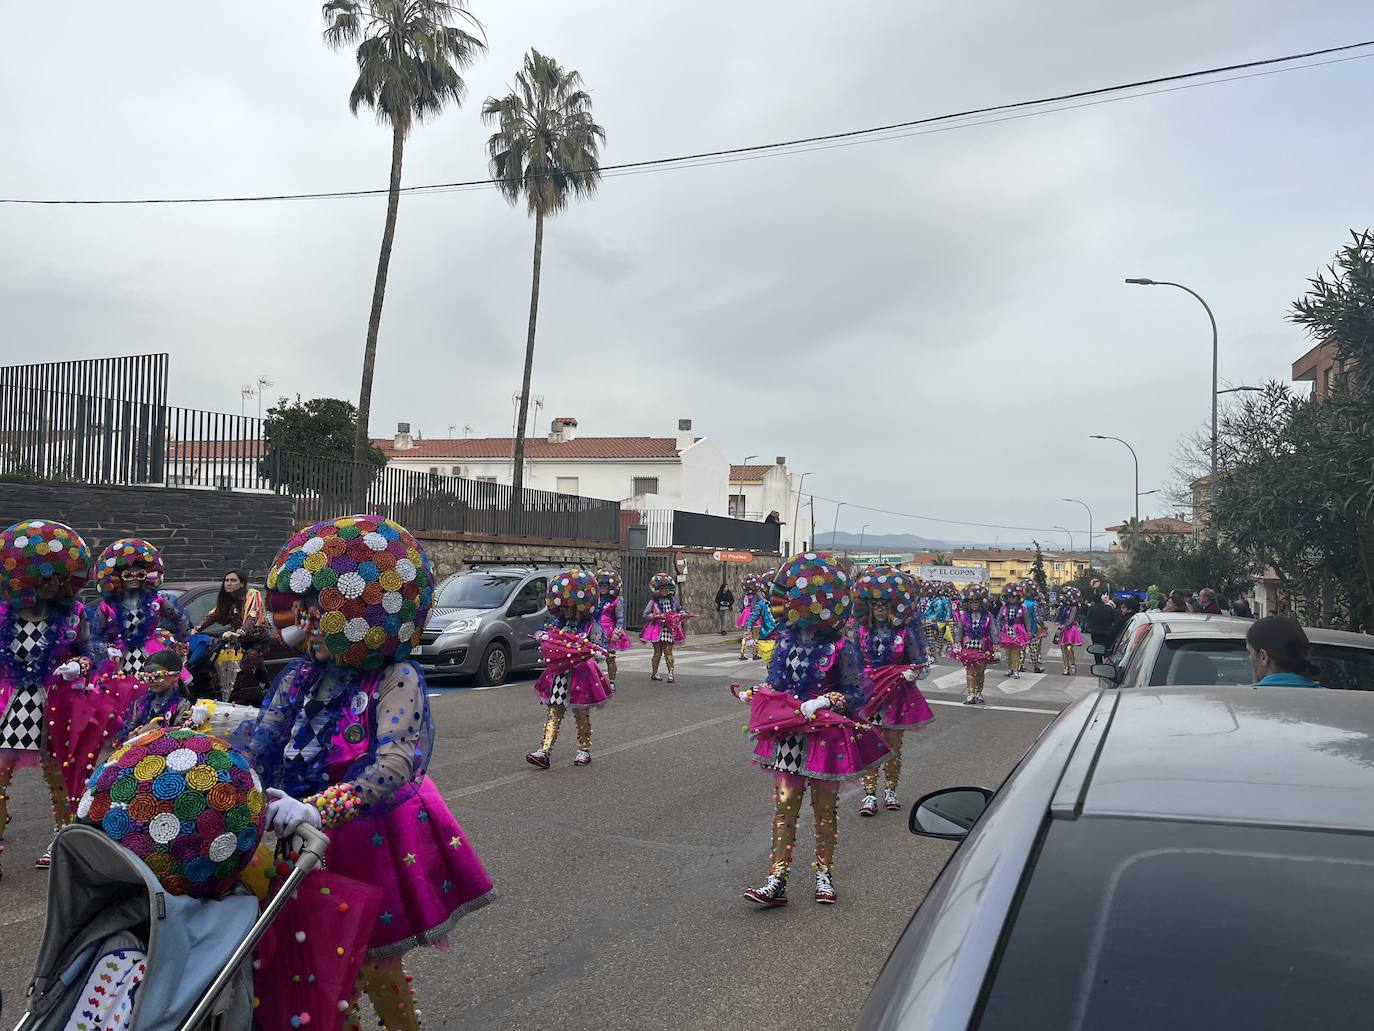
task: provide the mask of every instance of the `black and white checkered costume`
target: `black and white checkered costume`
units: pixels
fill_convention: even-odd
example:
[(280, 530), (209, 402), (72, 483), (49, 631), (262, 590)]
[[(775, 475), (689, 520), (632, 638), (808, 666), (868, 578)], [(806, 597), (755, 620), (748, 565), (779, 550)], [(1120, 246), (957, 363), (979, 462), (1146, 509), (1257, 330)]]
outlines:
[[(118, 610), (124, 641), (131, 641), (142, 620), (143, 614), (143, 604), (136, 601), (132, 604), (127, 599)], [(136, 674), (144, 670), (149, 654), (143, 646), (132, 647), (126, 652), (122, 665), (122, 672), (126, 674)]]
[[(40, 680), (36, 679), (18, 683), (0, 722), (0, 750), (41, 750), (44, 742), (44, 708), (46, 694)], [(41, 645), (49, 626), (46, 619), (20, 620), (15, 628), (10, 650), (20, 664), (26, 664)]]
[(566, 672), (556, 675), (552, 683), (548, 705), (553, 706), (567, 706), (569, 701), (569, 692), (570, 674)]
[(794, 734), (779, 739), (775, 742), (772, 759), (767, 767), (778, 772), (793, 774), (801, 774), (806, 753), (806, 739), (804, 735)]

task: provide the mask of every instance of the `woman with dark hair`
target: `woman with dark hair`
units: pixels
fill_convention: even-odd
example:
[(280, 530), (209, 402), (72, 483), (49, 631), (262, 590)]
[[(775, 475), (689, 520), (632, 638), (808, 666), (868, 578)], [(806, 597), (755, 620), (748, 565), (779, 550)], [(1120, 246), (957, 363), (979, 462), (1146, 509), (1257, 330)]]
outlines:
[(1310, 644), (1302, 627), (1289, 616), (1275, 615), (1256, 620), (1249, 629), (1246, 636), (1247, 654), (1256, 679), (1256, 686), (1275, 686), (1317, 688), (1322, 686), (1310, 678), (1319, 674), (1319, 669), (1310, 659)]
[(235, 569), (225, 572), (215, 606), (192, 632), (201, 633), (214, 624), (226, 627), (219, 639), (219, 648), (214, 660), (217, 671), (223, 670), (224, 682), (231, 684), (228, 700), (238, 703), (260, 704), (264, 687), (257, 678), (262, 663), (255, 647), (266, 637), (267, 629), (262, 593), (249, 587), (243, 571)]

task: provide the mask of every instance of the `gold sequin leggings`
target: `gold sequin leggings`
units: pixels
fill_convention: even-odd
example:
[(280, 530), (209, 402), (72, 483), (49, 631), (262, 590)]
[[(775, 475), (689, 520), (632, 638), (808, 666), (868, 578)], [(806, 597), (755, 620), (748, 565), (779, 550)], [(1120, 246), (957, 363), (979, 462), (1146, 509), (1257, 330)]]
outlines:
[[(59, 764), (48, 752), (44, 751), (40, 753), (40, 770), (49, 789), (55, 830), (59, 829), (71, 820), (71, 810)], [(15, 753), (0, 753), (0, 839), (2, 839), (11, 816), (8, 809), (8, 799), (13, 776), (16, 769)]]
[(830, 781), (810, 780), (799, 775), (776, 773), (774, 787), (775, 814), (772, 822), (771, 875), (784, 879), (788, 876), (802, 801), (809, 784), (815, 825), (815, 870), (828, 873), (832, 868), (837, 837), (837, 818), (838, 784)]
[(362, 993), (366, 993), (383, 1028), (387, 1031), (419, 1031), (421, 1013), (415, 1004), (415, 994), (411, 977), (405, 973), (401, 961), (397, 959), (389, 962), (364, 964), (359, 973), (356, 991), (350, 1003), (345, 1025), (346, 1031), (361, 1031), (362, 1025), (359, 1003)]
[[(551, 753), (558, 736), (566, 710), (566, 706), (550, 704), (540, 748), (546, 755)], [(577, 728), (579, 750), (591, 751), (592, 731), (589, 708), (575, 708), (573, 712)]]
[(1009, 671), (1014, 672), (1020, 672), (1023, 667), (1023, 647), (1013, 645), (1004, 647)]
[(971, 697), (982, 693), (984, 686), (986, 666), (981, 664), (966, 666), (966, 693)]
[(674, 673), (674, 643), (670, 640), (653, 642), (652, 665), (652, 674), (657, 676), (661, 661), (666, 661), (667, 670), (670, 675)]
[[(892, 750), (892, 756), (882, 767), (886, 788), (895, 792), (899, 782), (901, 767), (901, 753), (903, 733), (900, 729), (878, 728), (880, 734)], [(878, 780), (878, 767), (873, 767), (863, 774), (863, 783), (866, 795), (876, 795)]]
[(617, 666), (616, 653), (611, 650), (607, 650), (605, 658), (608, 678), (613, 685), (615, 683), (617, 675)]

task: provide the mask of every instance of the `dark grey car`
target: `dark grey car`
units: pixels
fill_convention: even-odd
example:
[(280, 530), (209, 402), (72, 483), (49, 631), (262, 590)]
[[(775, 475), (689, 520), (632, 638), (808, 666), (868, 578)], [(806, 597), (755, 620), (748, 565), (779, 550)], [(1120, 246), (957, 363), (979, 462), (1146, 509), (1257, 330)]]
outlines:
[(1231, 687), (1101, 690), (1074, 703), (1051, 724), (994, 796), (978, 787), (935, 792), (913, 806), (910, 823), (917, 834), (961, 841), (889, 957), (858, 1023), (865, 1031), (1158, 1031), (1368, 1027), (1374, 1004), (1374, 707), (1360, 691)]

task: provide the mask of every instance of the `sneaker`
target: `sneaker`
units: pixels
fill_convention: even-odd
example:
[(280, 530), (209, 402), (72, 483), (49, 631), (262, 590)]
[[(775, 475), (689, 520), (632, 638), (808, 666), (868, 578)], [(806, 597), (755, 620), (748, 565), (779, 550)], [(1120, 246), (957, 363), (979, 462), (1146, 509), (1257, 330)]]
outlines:
[(778, 907), (787, 905), (786, 886), (786, 880), (770, 874), (764, 886), (757, 888), (750, 888), (745, 890), (744, 897), (764, 907)]
[(837, 897), (830, 874), (827, 870), (817, 873), (815, 901), (821, 904), (833, 904), (837, 902)]
[(974, 704), (985, 704), (985, 700), (981, 691), (974, 696)]
[(896, 794), (895, 790), (889, 788), (884, 790), (884, 807), (888, 810), (899, 810), (902, 808)]
[(661, 681), (662, 677), (657, 673), (653, 673), (651, 676), (651, 681)]
[(548, 754), (541, 749), (527, 754), (525, 758), (527, 762), (542, 769), (549, 769), (550, 765), (550, 760)]
[(747, 657), (745, 654), (741, 653), (739, 656), (739, 661), (747, 661)]
[(576, 766), (586, 766), (590, 764), (591, 760), (591, 755), (589, 751), (585, 749), (579, 749), (573, 763)]
[(669, 673), (666, 679), (667, 683), (675, 683), (675, 676), (671, 673)]
[(1076, 664), (1070, 666), (1069, 675), (1076, 676), (1077, 674)]
[(859, 810), (860, 816), (870, 817), (875, 815), (877, 810), (877, 800), (875, 795), (867, 794), (863, 797)]
[(49, 846), (35, 862), (34, 866), (38, 869), (46, 869), (50, 868), (51, 862), (51, 846)]
[(964, 699), (962, 704), (967, 705), (971, 705), (976, 704), (975, 696), (969, 695)]
[(1037, 674), (1044, 674), (1045, 672), (1044, 667), (1036, 667), (1034, 671)]

